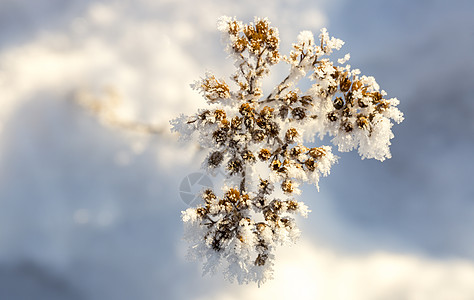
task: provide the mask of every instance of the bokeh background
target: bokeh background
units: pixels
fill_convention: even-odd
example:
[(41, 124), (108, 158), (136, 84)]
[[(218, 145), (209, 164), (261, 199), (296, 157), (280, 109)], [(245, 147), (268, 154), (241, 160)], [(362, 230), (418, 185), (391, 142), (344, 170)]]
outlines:
[[(88, 0), (0, 0), (0, 299), (331, 299), (474, 299), (474, 93), (474, 2), (468, 0), (366, 1), (333, 0), (265, 1), (113, 0), (100, 2)], [(200, 264), (185, 260), (186, 244), (181, 240), (182, 228), (180, 212), (188, 207), (179, 197), (178, 185), (185, 175), (199, 170), (203, 155), (191, 144), (179, 144), (168, 131), (168, 120), (182, 113), (190, 113), (206, 104), (188, 85), (209, 69), (224, 77), (233, 71), (232, 61), (226, 59), (215, 24), (218, 17), (225, 14), (251, 22), (254, 15), (267, 16), (280, 31), (282, 53), (287, 53), (300, 30), (311, 30), (317, 34), (322, 26), (346, 42), (339, 54), (351, 53), (351, 65), (374, 77), (390, 96), (399, 97), (406, 121), (394, 127), (393, 158), (384, 162), (360, 160), (357, 153), (342, 153), (330, 176), (321, 180), (319, 194), (313, 186), (305, 186), (301, 197), (312, 211), (308, 219), (299, 220), (303, 236), (298, 244), (278, 251), (275, 278), (260, 288), (253, 284), (242, 286), (225, 282), (220, 274), (201, 277)], [(116, 129), (76, 103), (78, 92), (105, 98), (111, 90), (123, 100), (116, 112), (125, 119), (156, 123), (164, 133), (152, 135)], [(269, 78), (269, 86), (285, 77), (284, 67)]]

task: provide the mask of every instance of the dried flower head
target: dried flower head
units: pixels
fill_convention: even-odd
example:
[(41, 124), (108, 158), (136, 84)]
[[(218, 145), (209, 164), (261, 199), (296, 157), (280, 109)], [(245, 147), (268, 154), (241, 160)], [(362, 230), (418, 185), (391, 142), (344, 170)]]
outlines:
[[(349, 65), (341, 66), (351, 57), (347, 54), (335, 64), (328, 57), (333, 51), (341, 48), (344, 42), (329, 35), (326, 29), (322, 29), (317, 42), (310, 31), (302, 31), (288, 56), (282, 56), (279, 52), (279, 38), (277, 29), (271, 26), (267, 19), (255, 18), (254, 22), (247, 24), (230, 17), (221, 17), (217, 26), (227, 41), (227, 50), (235, 60), (236, 72), (231, 77), (238, 89), (232, 92), (228, 84), (209, 73), (192, 86), (202, 93), (205, 99), (218, 108), (200, 111), (192, 116), (182, 116), (172, 121), (173, 129), (188, 138), (193, 132), (198, 132), (200, 145), (210, 153), (204, 164), (207, 170), (221, 168), (227, 175), (223, 195), (219, 197), (216, 191), (208, 189), (202, 193), (203, 205), (190, 208), (183, 212), (182, 218), (186, 226), (186, 237), (191, 243), (190, 252), (194, 257), (204, 259), (204, 271), (214, 271), (220, 264), (225, 268), (224, 272), (229, 279), (244, 283), (255, 281), (260, 284), (271, 278), (275, 246), (290, 243), (297, 239), (299, 231), (291, 214), (299, 214), (306, 216), (309, 211), (303, 203), (292, 197), (299, 192), (298, 185), (304, 181), (318, 186), (320, 177), (328, 175), (331, 167), (337, 159), (329, 146), (309, 147), (305, 146), (306, 139), (318, 135), (321, 139), (326, 135), (332, 136), (332, 142), (341, 151), (348, 151), (357, 148), (362, 158), (374, 158), (382, 161), (390, 156), (389, 145), (393, 135), (391, 131), (392, 121), (399, 123), (403, 120), (402, 113), (396, 108), (399, 102), (396, 98), (387, 99), (373, 77), (361, 76), (359, 70), (351, 70)], [(262, 80), (269, 72), (269, 67), (281, 61), (290, 64), (290, 74), (264, 98), (261, 87)], [(314, 82), (309, 89), (303, 92), (296, 87), (299, 80), (305, 76)], [(267, 167), (268, 173), (255, 173)]]

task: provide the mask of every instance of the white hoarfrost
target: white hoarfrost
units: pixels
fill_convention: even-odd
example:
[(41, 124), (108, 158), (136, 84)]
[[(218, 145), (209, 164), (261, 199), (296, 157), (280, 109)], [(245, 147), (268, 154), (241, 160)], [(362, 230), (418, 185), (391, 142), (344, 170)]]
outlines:
[[(316, 43), (310, 30), (301, 32), (289, 56), (280, 56), (278, 29), (271, 27), (267, 19), (255, 18), (254, 23), (244, 24), (234, 18), (220, 17), (218, 25), (237, 70), (230, 78), (234, 84), (234, 91), (223, 79), (219, 79), (209, 72), (191, 86), (203, 95), (210, 107), (190, 116), (181, 116), (171, 121), (172, 130), (180, 133), (185, 140), (194, 136), (201, 147), (209, 151), (202, 168), (212, 175), (223, 172), (226, 176), (221, 192), (208, 189), (202, 192), (200, 204), (183, 212), (182, 219), (185, 224), (185, 238), (190, 244), (189, 257), (204, 260), (204, 274), (222, 268), (226, 278), (242, 283), (255, 282), (260, 284), (272, 278), (275, 246), (294, 243), (300, 234), (292, 214), (307, 216), (309, 208), (294, 197), (301, 192), (298, 187), (302, 183), (318, 184), (320, 177), (329, 175), (331, 167), (337, 160), (330, 146), (308, 147), (305, 143), (314, 141), (314, 137), (331, 136), (333, 144), (342, 152), (357, 149), (362, 158), (374, 158), (382, 161), (390, 156), (389, 145), (393, 135), (391, 128), (394, 121), (398, 123), (403, 120), (402, 113), (395, 107), (400, 103), (396, 98), (386, 99), (386, 95), (372, 76), (361, 76), (358, 69), (351, 70), (351, 65), (337, 66), (328, 58), (334, 50), (339, 50), (345, 42), (329, 35), (323, 28)], [(263, 79), (269, 72), (269, 67), (283, 61), (290, 66), (289, 75), (265, 97), (261, 88)], [(307, 91), (301, 91), (296, 85), (305, 76), (314, 82)], [(338, 63), (345, 64), (351, 56), (347, 53)]]

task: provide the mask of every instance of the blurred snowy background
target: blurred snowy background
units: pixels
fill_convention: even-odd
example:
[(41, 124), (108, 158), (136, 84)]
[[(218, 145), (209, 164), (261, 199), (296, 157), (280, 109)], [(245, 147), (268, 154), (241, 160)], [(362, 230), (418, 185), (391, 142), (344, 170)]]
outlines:
[[(363, 1), (335, 0), (264, 1), (114, 0), (98, 2), (89, 0), (0, 0), (0, 299), (331, 299), (474, 299), (474, 92), (474, 1), (434, 1)], [(351, 53), (351, 65), (374, 77), (390, 96), (399, 97), (406, 120), (395, 128), (391, 159), (383, 163), (359, 159), (356, 153), (344, 153), (330, 176), (321, 180), (321, 192), (307, 185), (301, 197), (313, 212), (299, 221), (303, 236), (298, 244), (278, 251), (275, 279), (259, 289), (256, 285), (240, 286), (224, 282), (221, 275), (201, 277), (200, 264), (186, 261), (180, 214), (187, 206), (179, 198), (178, 185), (184, 176), (198, 170), (203, 156), (191, 145), (177, 144), (172, 135), (147, 136), (106, 126), (74, 102), (78, 91), (100, 96), (111, 90), (123, 99), (120, 114), (125, 118), (156, 123), (167, 131), (168, 121), (180, 112), (190, 113), (205, 103), (188, 85), (209, 69), (224, 77), (234, 69), (225, 55), (214, 23), (224, 13), (250, 22), (254, 15), (267, 16), (280, 30), (282, 53), (286, 53), (300, 30), (311, 30), (317, 34), (323, 25), (335, 36), (347, 42), (339, 54)], [(269, 82), (281, 80), (284, 73), (271, 77)]]

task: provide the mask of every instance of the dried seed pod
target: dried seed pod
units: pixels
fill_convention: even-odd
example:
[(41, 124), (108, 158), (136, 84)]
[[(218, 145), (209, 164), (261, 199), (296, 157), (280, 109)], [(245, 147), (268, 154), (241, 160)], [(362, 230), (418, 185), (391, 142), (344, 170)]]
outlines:
[(240, 192), (236, 189), (231, 188), (231, 189), (228, 190), (225, 195), (225, 200), (232, 202), (230, 203), (235, 203), (240, 200)]
[(279, 220), (279, 216), (272, 211), (271, 209), (268, 209), (263, 211), (264, 219), (267, 221), (273, 222), (277, 222)]
[(364, 108), (368, 107), (367, 100), (363, 98), (362, 98), (358, 100), (358, 103), (359, 107)]
[(309, 152), (308, 153), (310, 156), (316, 159), (319, 159), (325, 155), (326, 155), (326, 151), (325, 149), (320, 147), (315, 147), (317, 148), (311, 148)]
[(303, 96), (300, 100), (301, 104), (304, 106), (311, 106), (312, 104), (313, 99), (312, 96), (307, 95)]
[(345, 117), (350, 117), (352, 116), (352, 112), (350, 108), (348, 107), (347, 107), (343, 109), (342, 112), (342, 116)]
[(239, 140), (234, 139), (230, 139), (228, 143), (228, 150), (229, 148), (232, 152), (236, 152), (234, 151), (239, 148)]
[(260, 222), (256, 224), (256, 229), (260, 232), (262, 232), (267, 227), (265, 223), (261, 222)]
[(210, 189), (207, 189), (203, 192), (202, 197), (206, 204), (209, 204), (217, 199), (217, 198), (214, 192)]
[(217, 121), (221, 121), (226, 118), (226, 114), (224, 110), (218, 109), (217, 108), (214, 112), (214, 116), (216, 120)]
[(302, 145), (297, 145), (289, 150), (289, 155), (294, 158), (299, 156), (299, 155), (308, 151), (308, 148)]
[(216, 151), (211, 154), (208, 159), (208, 164), (209, 166), (214, 168), (219, 166), (221, 163), (224, 157), (223, 153), (219, 151)]
[(359, 90), (362, 86), (363, 85), (361, 81), (357, 80), (353, 82), (352, 86), (352, 90), (355, 91)]
[(241, 118), (237, 116), (233, 118), (232, 117), (231, 124), (231, 129), (236, 130), (241, 130), (242, 128), (242, 118)]
[(227, 169), (228, 169), (230, 174), (233, 175), (239, 173), (241, 173), (243, 169), (242, 161), (240, 159), (236, 158), (229, 160), (228, 164), (227, 165)]
[(350, 79), (347, 77), (345, 77), (341, 80), (340, 85), (340, 89), (343, 93), (347, 92), (350, 88), (352, 83)]
[(286, 218), (282, 218), (280, 221), (283, 225), (283, 226), (287, 227), (291, 227), (291, 223), (290, 219)]
[(224, 80), (220, 80), (216, 79), (214, 75), (212, 75), (202, 80), (200, 87), (202, 88), (205, 97), (212, 102), (221, 99), (227, 99), (231, 97), (229, 86), (226, 84)]
[(337, 97), (334, 101), (333, 104), (334, 108), (338, 110), (344, 107), (344, 102), (342, 98), (341, 97)]
[(286, 202), (287, 204), (287, 210), (290, 211), (294, 211), (298, 209), (298, 202), (294, 200), (290, 200)]
[(369, 123), (367, 117), (363, 115), (359, 115), (356, 122), (359, 128), (362, 129), (368, 129), (369, 125)]
[(254, 263), (257, 266), (261, 266), (265, 265), (266, 261), (267, 261), (268, 255), (266, 254), (258, 254), (258, 255)]
[(230, 130), (230, 123), (227, 119), (223, 119), (220, 123), (219, 126), (222, 130), (226, 131)]
[(345, 131), (349, 133), (350, 132), (354, 129), (353, 124), (349, 122), (345, 121), (347, 122), (344, 122), (342, 126)]
[(298, 96), (296, 92), (292, 91), (290, 91), (286, 96), (285, 98), (288, 104), (291, 104), (289, 105), (296, 103), (298, 100)]
[(206, 208), (202, 207), (198, 207), (196, 210), (197, 215), (202, 218), (203, 217), (208, 213), (208, 210)]
[(261, 149), (258, 156), (262, 161), (266, 161), (266, 160), (270, 159), (271, 155), (271, 153), (268, 149), (262, 148), (264, 149)]
[(327, 95), (332, 95), (336, 93), (337, 91), (337, 86), (335, 85), (331, 85), (327, 87)]
[(254, 206), (260, 209), (262, 209), (265, 205), (265, 198), (262, 196), (256, 196), (253, 200), (253, 202)]
[(255, 120), (253, 116), (248, 115), (244, 117), (244, 125), (245, 125), (247, 129), (250, 129), (254, 127)]
[(224, 144), (226, 141), (228, 137), (226, 131), (222, 129), (218, 129), (213, 133), (213, 137), (216, 143), (219, 144)]
[(252, 131), (252, 137), (253, 141), (258, 142), (260, 142), (264, 140), (265, 136), (266, 136), (264, 131), (259, 129)]
[(281, 165), (282, 165), (280, 161), (276, 159), (277, 160), (273, 160), (271, 164), (271, 169), (274, 171), (279, 171), (281, 167)]
[(256, 159), (252, 152), (248, 150), (241, 152), (242, 159), (246, 162), (250, 163), (254, 163), (256, 160)]
[(380, 102), (378, 102), (375, 108), (375, 112), (378, 113), (382, 112), (390, 107), (390, 102), (382, 99)]
[(254, 116), (255, 114), (255, 109), (248, 103), (244, 103), (240, 106), (239, 110), (240, 114), (244, 116)]
[(314, 171), (316, 169), (317, 165), (317, 164), (313, 158), (310, 158), (305, 161), (305, 165), (309, 171)]
[(277, 211), (281, 210), (282, 206), (283, 206), (281, 201), (279, 200), (273, 200), (270, 204), (271, 208), (273, 212), (279, 212)]
[(239, 37), (233, 44), (232, 46), (234, 51), (237, 53), (241, 53), (242, 52), (247, 48), (248, 44), (248, 43), (247, 39), (243, 37)]
[(285, 135), (285, 139), (287, 143), (293, 143), (295, 142), (295, 138), (299, 136), (299, 134), (295, 128), (291, 128), (289, 129), (288, 129)]
[(302, 107), (297, 107), (292, 110), (292, 114), (293, 118), (297, 120), (301, 120), (305, 118), (306, 116), (306, 109)]
[(293, 193), (294, 189), (293, 184), (291, 180), (286, 179), (286, 180), (283, 181), (281, 185), (281, 188), (284, 193), (288, 193), (289, 194)]
[(257, 126), (259, 126), (261, 128), (265, 128), (267, 125), (267, 120), (263, 118), (258, 118), (256, 121)]
[(271, 119), (273, 117), (273, 113), (274, 109), (270, 107), (266, 106), (261, 110), (260, 115), (260, 117), (266, 120)]
[(354, 97), (352, 91), (348, 91), (344, 96), (346, 103), (347, 106), (353, 106), (354, 101)]
[(382, 94), (379, 92), (375, 92), (371, 94), (372, 98), (373, 98), (374, 102), (378, 102), (382, 100), (383, 98)]
[(266, 130), (267, 135), (271, 137), (275, 137), (278, 136), (279, 132), (280, 129), (278, 124), (274, 122), (269, 122), (271, 123), (268, 123)]
[(332, 122), (336, 121), (338, 119), (336, 113), (334, 112), (330, 112), (329, 114), (328, 112), (327, 118)]
[(289, 111), (289, 107), (285, 105), (283, 106), (279, 109), (279, 111), (278, 115), (279, 115), (281, 119), (286, 119), (288, 115)]

